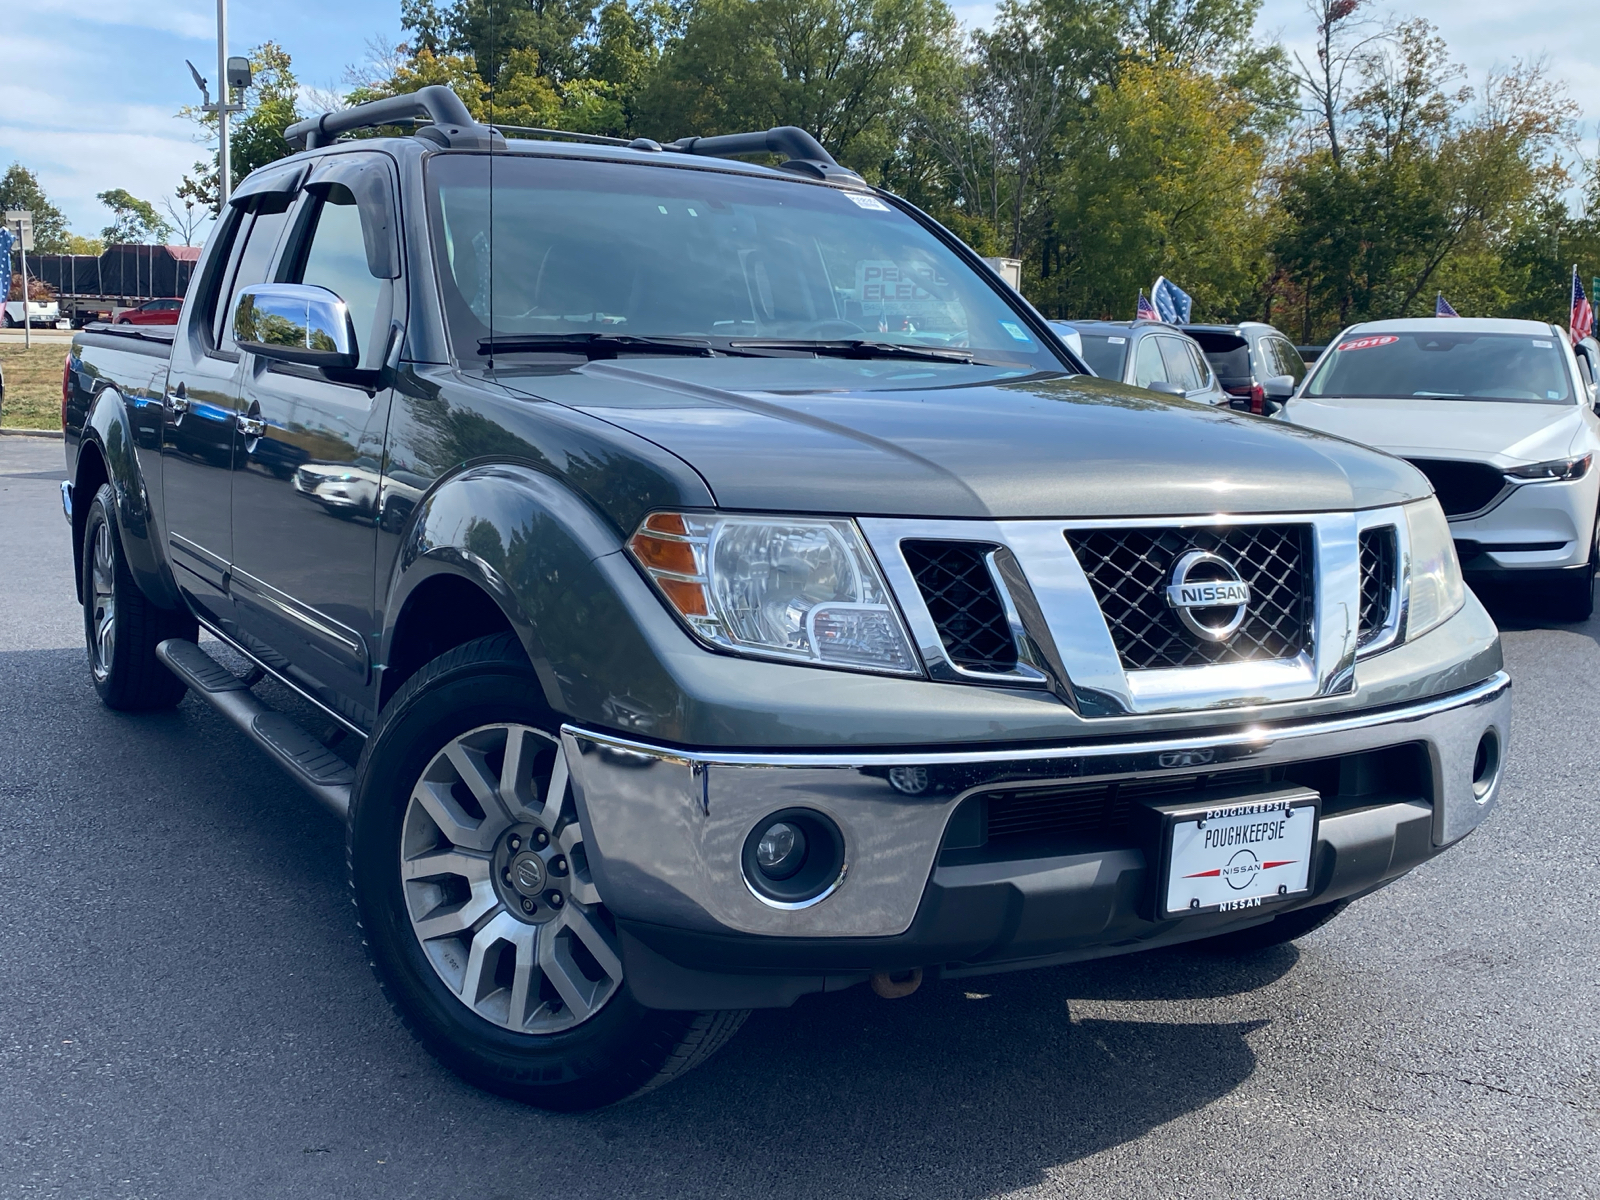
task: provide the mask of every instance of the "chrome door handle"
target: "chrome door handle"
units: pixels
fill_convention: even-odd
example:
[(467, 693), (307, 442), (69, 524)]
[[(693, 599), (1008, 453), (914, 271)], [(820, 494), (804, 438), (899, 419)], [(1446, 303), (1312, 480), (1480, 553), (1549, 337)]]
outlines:
[(167, 407), (175, 417), (180, 417), (186, 413), (188, 408), (188, 403), (185, 386), (180, 383), (176, 389), (167, 393), (165, 399)]
[(259, 418), (240, 413), (236, 417), (237, 428), (247, 438), (259, 438), (263, 434), (265, 427), (264, 421)]

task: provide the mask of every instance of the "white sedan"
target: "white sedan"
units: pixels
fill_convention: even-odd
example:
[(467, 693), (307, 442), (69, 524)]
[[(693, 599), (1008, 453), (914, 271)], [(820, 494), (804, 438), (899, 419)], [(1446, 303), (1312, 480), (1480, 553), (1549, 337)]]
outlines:
[(1587, 619), (1593, 611), (1593, 588), (1600, 555), (1597, 502), (1600, 497), (1600, 422), (1563, 329), (1525, 320), (1433, 318), (1371, 322), (1350, 327), (1330, 344), (1283, 413), (1287, 421), (1362, 442), (1409, 460), (1429, 478), (1449, 520), (1462, 568), (1470, 580), (1513, 581), (1540, 589), (1571, 619)]

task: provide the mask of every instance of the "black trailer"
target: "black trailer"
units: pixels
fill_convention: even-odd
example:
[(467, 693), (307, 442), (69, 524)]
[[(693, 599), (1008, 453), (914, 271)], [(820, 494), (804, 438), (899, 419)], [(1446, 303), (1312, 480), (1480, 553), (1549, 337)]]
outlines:
[(153, 298), (184, 297), (200, 253), (200, 247), (138, 244), (112, 244), (100, 256), (27, 254), (29, 278), (40, 280), (52, 289), (60, 306), (61, 317), (80, 327), (95, 320), (109, 320), (117, 309), (131, 307)]

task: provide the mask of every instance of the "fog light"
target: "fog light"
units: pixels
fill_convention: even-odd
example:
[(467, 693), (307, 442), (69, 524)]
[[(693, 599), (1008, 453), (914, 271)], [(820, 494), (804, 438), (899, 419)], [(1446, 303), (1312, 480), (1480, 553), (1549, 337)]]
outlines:
[(1498, 776), (1500, 764), (1500, 753), (1499, 742), (1495, 730), (1491, 728), (1483, 734), (1475, 752), (1473, 768), (1473, 786), (1474, 798), (1480, 803), (1485, 802), (1493, 788)]
[(827, 815), (809, 808), (792, 808), (770, 813), (747, 833), (741, 856), (742, 874), (749, 889), (764, 902), (777, 907), (798, 908), (817, 903), (832, 893), (843, 882), (846, 870), (844, 838), (837, 824)]
[(803, 864), (806, 852), (806, 840), (804, 834), (795, 826), (787, 822), (781, 821), (769, 825), (758, 841), (756, 849), (756, 861), (763, 875), (774, 880), (784, 880), (794, 875)]

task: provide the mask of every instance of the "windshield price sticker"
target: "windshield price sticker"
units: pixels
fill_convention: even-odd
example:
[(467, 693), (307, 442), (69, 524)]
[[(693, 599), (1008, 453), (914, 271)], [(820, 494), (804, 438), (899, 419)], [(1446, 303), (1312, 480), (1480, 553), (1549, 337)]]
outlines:
[(1375, 335), (1355, 339), (1340, 344), (1335, 348), (1340, 351), (1360, 350), (1394, 344), (1400, 340), (1398, 336), (1392, 335)]
[(1240, 804), (1212, 809), (1173, 822), (1164, 910), (1169, 916), (1255, 907), (1266, 901), (1305, 893), (1309, 887), (1309, 870), (1314, 836), (1315, 808), (1301, 801), (1285, 799)]

